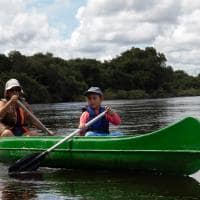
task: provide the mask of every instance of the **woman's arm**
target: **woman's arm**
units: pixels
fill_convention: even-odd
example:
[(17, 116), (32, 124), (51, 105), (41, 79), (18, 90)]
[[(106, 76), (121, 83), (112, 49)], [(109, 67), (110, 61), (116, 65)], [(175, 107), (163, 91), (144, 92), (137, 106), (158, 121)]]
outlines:
[(9, 101), (7, 102), (0, 101), (0, 118), (3, 118), (5, 115), (8, 109), (11, 105), (15, 105), (17, 103), (18, 97), (17, 95), (13, 95)]

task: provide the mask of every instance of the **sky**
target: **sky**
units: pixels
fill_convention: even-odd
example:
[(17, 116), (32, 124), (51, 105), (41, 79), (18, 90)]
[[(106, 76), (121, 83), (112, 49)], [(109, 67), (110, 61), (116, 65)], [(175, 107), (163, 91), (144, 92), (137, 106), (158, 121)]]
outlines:
[(0, 53), (8, 53), (13, 50), (17, 50), (26, 55), (30, 55), (40, 52), (44, 53), (51, 52), (55, 55), (66, 59), (75, 58), (94, 58), (101, 61), (111, 59), (119, 55), (124, 51), (133, 47), (138, 47), (143, 49), (148, 46), (152, 46), (158, 51), (165, 54), (167, 61), (167, 65), (171, 66), (176, 70), (181, 69), (192, 75), (198, 75), (200, 72), (200, 0), (0, 0)]

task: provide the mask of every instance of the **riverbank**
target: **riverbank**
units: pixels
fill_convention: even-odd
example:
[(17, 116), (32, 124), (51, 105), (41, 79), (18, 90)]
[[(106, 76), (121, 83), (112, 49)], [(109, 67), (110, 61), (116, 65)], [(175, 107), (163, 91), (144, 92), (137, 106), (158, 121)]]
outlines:
[(167, 93), (166, 91), (162, 90), (155, 91), (151, 93), (152, 94), (146, 92), (143, 90), (132, 90), (128, 91), (122, 90), (113, 91), (109, 89), (105, 91), (104, 95), (107, 100), (125, 99), (140, 99), (157, 98), (162, 98), (179, 97), (196, 96), (200, 96), (200, 89), (196, 89), (192, 88), (190, 89), (173, 91), (173, 93)]
[(66, 102), (84, 100), (83, 92), (92, 86), (98, 86), (105, 92), (105, 99), (132, 99), (155, 98), (165, 97), (186, 96), (195, 96), (200, 95), (200, 76), (192, 76), (181, 70), (176, 71), (175, 72), (171, 66), (167, 66), (166, 62), (167, 60), (164, 54), (157, 52), (155, 48), (151, 47), (146, 47), (145, 49), (133, 48), (123, 52), (118, 56), (110, 60), (101, 62), (94, 59), (81, 58), (67, 60), (53, 56), (53, 54), (49, 53), (44, 54), (38, 53), (31, 56), (26, 56), (17, 51), (13, 51), (7, 55), (0, 55), (0, 93), (3, 97), (5, 84), (8, 79), (13, 78), (18, 79), (23, 87), (27, 101), (33, 103)]

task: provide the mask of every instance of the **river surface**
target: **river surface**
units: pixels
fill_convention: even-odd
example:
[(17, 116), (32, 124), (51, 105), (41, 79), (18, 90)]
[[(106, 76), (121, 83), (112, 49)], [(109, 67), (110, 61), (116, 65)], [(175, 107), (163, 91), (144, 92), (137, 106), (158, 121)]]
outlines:
[[(40, 168), (37, 173), (32, 173), (10, 177), (7, 173), (7, 166), (0, 163), (0, 199), (15, 199), (19, 200), (38, 199), (47, 200), (52, 199), (65, 200), (63, 199), (78, 200), (108, 200), (112, 199), (121, 200), (173, 200), (195, 200), (200, 199), (200, 171), (188, 177), (144, 174), (138, 174), (131, 172), (92, 171), (82, 170), (68, 170), (58, 169)], [(127, 135), (141, 134), (150, 132), (175, 122), (188, 116), (199, 117), (200, 113), (200, 97), (184, 97), (180, 98), (153, 99), (139, 100), (127, 100), (105, 101), (103, 105), (108, 105), (120, 114), (123, 123), (118, 127), (111, 126), (111, 131), (119, 130)], [(86, 104), (83, 102), (75, 103), (43, 104), (32, 105), (33, 110), (40, 120), (50, 129), (58, 134), (65, 135), (70, 133), (75, 130), (78, 125), (79, 117), (81, 113), (81, 108)]]

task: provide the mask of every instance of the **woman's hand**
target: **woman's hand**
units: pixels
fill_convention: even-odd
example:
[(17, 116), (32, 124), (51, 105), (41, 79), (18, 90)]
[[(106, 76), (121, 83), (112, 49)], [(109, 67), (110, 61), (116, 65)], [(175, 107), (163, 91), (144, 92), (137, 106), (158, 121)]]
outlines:
[(16, 105), (17, 101), (19, 98), (19, 96), (18, 95), (14, 95), (10, 98), (10, 102), (12, 105)]
[(0, 101), (0, 116), (1, 118), (5, 116), (7, 112), (7, 110), (8, 110), (10, 106), (15, 106), (17, 104), (17, 100), (19, 99), (18, 95), (13, 95), (7, 103), (6, 103), (2, 101)]
[(108, 106), (105, 106), (106, 111), (109, 115), (113, 116), (114, 115), (114, 111)]

